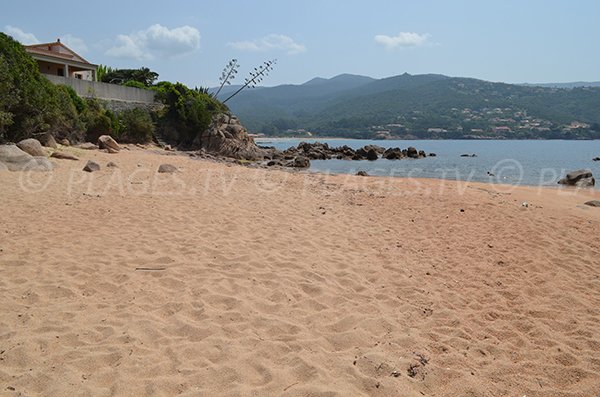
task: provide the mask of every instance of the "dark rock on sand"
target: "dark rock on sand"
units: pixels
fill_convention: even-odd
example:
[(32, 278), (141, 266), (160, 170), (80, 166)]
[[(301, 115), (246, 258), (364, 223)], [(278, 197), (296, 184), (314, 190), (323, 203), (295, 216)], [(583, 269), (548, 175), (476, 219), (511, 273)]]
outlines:
[(112, 162), (108, 162), (106, 166), (106, 167), (111, 168), (118, 168), (118, 165), (115, 163), (111, 161)]
[(358, 176), (369, 176), (369, 174), (365, 171), (361, 171), (363, 170), (359, 171), (355, 174)]
[(40, 141), (43, 146), (56, 149), (58, 146), (56, 141), (53, 135), (48, 133), (42, 137)]
[(584, 204), (590, 206), (595, 207), (600, 207), (600, 200), (592, 200), (587, 202)]
[(86, 164), (83, 169), (83, 171), (89, 172), (93, 172), (101, 170), (100, 169), (100, 165), (97, 163), (91, 160), (89, 160)]
[(591, 170), (582, 169), (567, 173), (566, 177), (558, 181), (558, 183), (569, 186), (584, 187), (593, 187), (595, 184), (595, 180), (592, 174)]
[(294, 160), (287, 164), (287, 166), (297, 168), (306, 168), (310, 167), (310, 162), (308, 158), (303, 156), (299, 156), (294, 159)]

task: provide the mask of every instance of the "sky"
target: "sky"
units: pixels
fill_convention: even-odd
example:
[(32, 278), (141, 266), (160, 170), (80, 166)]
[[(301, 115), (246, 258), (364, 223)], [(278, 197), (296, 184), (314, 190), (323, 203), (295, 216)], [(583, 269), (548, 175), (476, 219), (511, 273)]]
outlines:
[(600, 81), (600, 53), (596, 44), (600, 38), (600, 0), (547, 1), (529, 0), (394, 1), (366, 0), (296, 0), (126, 1), (77, 2), (57, 0), (49, 2), (20, 0), (3, 2), (0, 18), (0, 29), (25, 44), (52, 42), (57, 38), (91, 62), (119, 68), (147, 67), (159, 73), (159, 80), (177, 81), (193, 86), (217, 86), (222, 70), (231, 59), (237, 59), (240, 66), (236, 83), (242, 82), (249, 71), (270, 59), (277, 59), (277, 64), (262, 85), (300, 84), (316, 77), (328, 78), (345, 73), (382, 78), (405, 73), (416, 74), (433, 73), (511, 83)]

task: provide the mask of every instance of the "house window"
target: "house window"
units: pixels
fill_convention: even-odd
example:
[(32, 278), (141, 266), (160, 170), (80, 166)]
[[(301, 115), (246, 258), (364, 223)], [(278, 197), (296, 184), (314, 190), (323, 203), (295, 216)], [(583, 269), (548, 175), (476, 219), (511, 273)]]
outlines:
[(63, 76), (64, 78), (64, 69), (62, 68), (58, 68), (57, 71), (57, 75), (59, 76)]

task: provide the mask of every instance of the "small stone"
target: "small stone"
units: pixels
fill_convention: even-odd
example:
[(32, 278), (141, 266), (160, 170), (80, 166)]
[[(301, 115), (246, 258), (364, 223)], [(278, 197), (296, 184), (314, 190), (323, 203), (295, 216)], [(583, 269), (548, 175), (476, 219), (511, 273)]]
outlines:
[(115, 163), (111, 161), (112, 162), (108, 162), (106, 166), (106, 167), (111, 168), (118, 168), (118, 165)]
[(71, 144), (69, 140), (65, 138), (61, 140), (60, 139), (59, 143), (64, 146), (71, 146)]
[(83, 169), (83, 171), (90, 172), (100, 171), (100, 165), (97, 163), (93, 161), (89, 160)]
[(177, 167), (174, 166), (170, 164), (161, 164), (158, 169), (158, 173), (173, 173), (178, 171)]
[(595, 207), (600, 207), (600, 200), (592, 200), (587, 202), (584, 204), (590, 206)]
[(359, 176), (369, 176), (369, 174), (365, 171), (361, 170), (357, 172), (356, 175)]
[(77, 148), (87, 150), (93, 150), (98, 149), (98, 146), (90, 142), (86, 142), (76, 146)]
[(72, 160), (77, 161), (80, 159), (75, 156), (67, 153), (55, 151), (50, 156), (50, 157), (60, 159)]

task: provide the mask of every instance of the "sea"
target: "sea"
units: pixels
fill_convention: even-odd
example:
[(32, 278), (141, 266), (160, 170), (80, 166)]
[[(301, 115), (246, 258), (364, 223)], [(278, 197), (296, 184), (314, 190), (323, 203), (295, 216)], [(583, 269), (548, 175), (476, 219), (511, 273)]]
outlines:
[[(282, 150), (297, 145), (301, 142), (321, 142), (333, 147), (346, 145), (354, 149), (373, 144), (387, 148), (396, 147), (403, 149), (412, 146), (427, 153), (436, 153), (435, 157), (416, 159), (386, 160), (381, 158), (375, 161), (329, 160), (312, 160), (309, 171), (336, 174), (354, 174), (359, 171), (366, 171), (369, 175), (417, 178), (431, 178), (533, 186), (556, 186), (558, 180), (570, 171), (581, 169), (590, 169), (599, 181), (595, 189), (600, 188), (600, 161), (592, 161), (596, 157), (600, 157), (600, 140), (423, 140), (383, 140), (321, 139), (257, 138), (256, 143), (262, 146), (272, 146)], [(464, 154), (475, 155), (475, 157), (460, 157)]]

